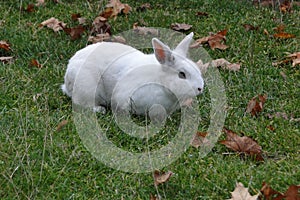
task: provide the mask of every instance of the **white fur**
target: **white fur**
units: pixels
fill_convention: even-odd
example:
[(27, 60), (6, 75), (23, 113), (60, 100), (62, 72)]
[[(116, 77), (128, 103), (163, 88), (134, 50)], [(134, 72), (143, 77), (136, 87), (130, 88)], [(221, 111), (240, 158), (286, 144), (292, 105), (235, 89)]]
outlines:
[[(177, 47), (172, 52), (167, 45), (154, 38), (152, 42), (154, 50), (154, 54), (145, 54), (129, 46), (118, 43), (104, 42), (90, 45), (80, 50), (70, 59), (65, 76), (65, 82), (61, 87), (64, 92), (71, 97), (74, 103), (88, 107), (111, 106), (118, 106), (120, 109), (129, 110), (142, 115), (146, 113), (153, 104), (162, 104), (168, 112), (179, 107), (180, 102), (200, 94), (203, 90), (204, 84), (201, 73), (196, 64), (186, 57), (193, 34), (193, 32), (183, 39)], [(179, 78), (178, 73), (181, 71), (185, 72), (186, 79)]]

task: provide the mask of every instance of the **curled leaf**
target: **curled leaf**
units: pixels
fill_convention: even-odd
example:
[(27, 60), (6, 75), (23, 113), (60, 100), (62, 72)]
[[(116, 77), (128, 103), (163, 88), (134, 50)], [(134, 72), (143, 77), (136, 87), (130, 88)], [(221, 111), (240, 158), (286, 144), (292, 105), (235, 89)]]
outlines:
[(259, 195), (258, 194), (253, 196), (251, 196), (248, 190), (248, 188), (245, 188), (243, 184), (241, 183), (237, 183), (236, 186), (235, 190), (232, 193), (231, 191), (232, 198), (228, 200), (257, 200)]
[(46, 26), (51, 29), (55, 32), (57, 32), (64, 29), (62, 28), (66, 26), (66, 24), (53, 17), (50, 18), (44, 21), (39, 25), (42, 26)]
[(259, 112), (260, 113), (263, 110), (264, 104), (267, 98), (267, 95), (265, 94), (263, 95), (259, 95), (252, 98), (248, 103), (246, 110), (247, 113), (251, 113), (252, 116), (257, 116)]
[(193, 26), (188, 24), (182, 23), (175, 23), (171, 24), (171, 29), (178, 31), (186, 31), (191, 29), (192, 27)]
[(155, 170), (154, 173), (154, 185), (156, 185), (156, 186), (163, 183), (167, 182), (173, 174), (174, 173), (170, 171), (166, 172), (161, 172), (157, 170)]

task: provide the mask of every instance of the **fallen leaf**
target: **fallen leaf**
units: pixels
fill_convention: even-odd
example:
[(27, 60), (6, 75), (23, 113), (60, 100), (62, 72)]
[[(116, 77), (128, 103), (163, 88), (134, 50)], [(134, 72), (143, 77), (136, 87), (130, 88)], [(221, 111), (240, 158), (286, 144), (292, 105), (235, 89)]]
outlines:
[(90, 36), (88, 39), (88, 41), (94, 43), (106, 41), (109, 41), (111, 37), (110, 36), (108, 33), (104, 33), (102, 34), (98, 34), (95, 36)]
[(161, 197), (158, 195), (154, 195), (150, 194), (150, 200), (161, 200)]
[(159, 36), (159, 30), (154, 28), (144, 27), (138, 26), (138, 23), (134, 23), (133, 26), (133, 30), (136, 34), (143, 35), (152, 35), (153, 37), (158, 36)]
[(270, 35), (268, 31), (266, 30), (268, 29), (264, 29), (263, 32), (265, 35), (269, 36)]
[(173, 174), (174, 173), (170, 171), (166, 172), (161, 172), (157, 170), (155, 170), (154, 173), (154, 185), (156, 185), (156, 186), (163, 183), (167, 182)]
[(23, 8), (24, 11), (29, 12), (27, 13), (35, 12), (35, 8), (34, 10), (35, 6), (34, 4), (28, 4), (26, 8)]
[(295, 66), (300, 64), (300, 52), (297, 52), (290, 54), (286, 56), (285, 57), (283, 60), (275, 62), (272, 63), (273, 66), (277, 66), (282, 64), (286, 64), (287, 63), (292, 62), (292, 66), (295, 67)]
[(274, 39), (275, 38), (282, 39), (286, 39), (295, 38), (296, 36), (296, 35), (284, 32), (285, 26), (282, 24), (281, 24), (275, 28), (274, 27), (274, 31), (277, 33), (273, 34)]
[(196, 16), (203, 17), (207, 17), (210, 15), (206, 12), (204, 12), (198, 11), (196, 14)]
[(228, 48), (228, 46), (224, 44), (226, 40), (226, 38), (227, 30), (225, 29), (215, 34), (214, 33), (210, 33), (210, 36), (207, 36), (196, 40), (190, 47), (191, 48), (196, 48), (204, 44), (208, 43), (210, 47), (212, 50), (217, 49), (219, 49), (224, 50)]
[(0, 57), (0, 61), (5, 64), (7, 64), (8, 62), (8, 64), (12, 63), (13, 57), (11, 56), (8, 56), (4, 57)]
[(174, 23), (172, 24), (171, 25), (171, 29), (175, 30), (176, 31), (186, 31), (191, 29), (192, 27), (193, 26), (188, 24), (182, 23)]
[(111, 27), (109, 23), (108, 24), (107, 19), (101, 16), (99, 16), (95, 18), (92, 24), (93, 28), (92, 29), (92, 34), (100, 34), (107, 33), (111, 35)]
[(254, 26), (249, 24), (243, 24), (243, 28), (244, 27), (246, 31), (251, 31), (252, 30), (256, 31), (260, 28), (258, 26)]
[(150, 3), (145, 3), (136, 8), (136, 11), (141, 12), (143, 12), (149, 9), (151, 9), (151, 7)]
[(257, 200), (259, 195), (258, 194), (253, 196), (251, 196), (248, 190), (248, 188), (245, 188), (243, 184), (241, 183), (237, 183), (235, 188), (233, 192), (231, 192), (232, 198), (228, 200)]
[(284, 112), (277, 112), (274, 114), (267, 114), (267, 115), (269, 119), (278, 118), (284, 118), (282, 119), (288, 120), (289, 119), (288, 115)]
[(284, 197), (282, 193), (279, 192), (272, 189), (269, 185), (264, 182), (263, 182), (261, 190), (260, 190), (263, 196), (266, 200), (272, 200), (270, 199), (280, 198), (280, 199)]
[(292, 10), (292, 5), (290, 1), (289, 0), (285, 0), (280, 4), (279, 9), (280, 11), (285, 14), (285, 13), (293, 11)]
[(124, 44), (126, 44), (126, 39), (124, 37), (120, 36), (112, 36), (111, 40), (113, 41), (111, 42), (116, 42)]
[(43, 6), (45, 4), (45, 0), (37, 0), (35, 6), (40, 7), (38, 6)]
[(221, 59), (217, 59), (212, 61), (212, 63), (214, 66), (219, 67), (232, 71), (236, 71), (240, 70), (240, 64), (236, 63), (231, 63), (226, 60), (222, 58)]
[(259, 160), (263, 160), (262, 155), (262, 148), (256, 141), (249, 137), (245, 136), (241, 137), (239, 136), (231, 130), (224, 128), (223, 129), (223, 130), (226, 134), (226, 140), (220, 141), (220, 143), (225, 145), (227, 147), (235, 151), (246, 154), (255, 156), (256, 160), (261, 161)]
[(191, 145), (192, 146), (196, 148), (198, 148), (203, 145), (208, 146), (212, 145), (211, 144), (211, 142), (206, 138), (207, 134), (207, 132), (197, 132), (192, 139), (190, 143)]
[(61, 131), (62, 128), (68, 124), (68, 120), (62, 120), (57, 126), (56, 130), (57, 132)]
[(73, 21), (77, 21), (79, 17), (80, 19), (81, 15), (80, 13), (73, 13), (72, 15), (71, 13), (71, 18)]
[(272, 125), (268, 125), (267, 128), (268, 129), (271, 131), (275, 131), (275, 129)]
[(31, 67), (41, 68), (42, 67), (40, 63), (35, 59), (32, 59), (29, 64), (30, 68)]
[(124, 4), (119, 1), (121, 0), (110, 0), (108, 4), (104, 7), (106, 7), (104, 11), (99, 15), (106, 18), (112, 18), (116, 19), (117, 15), (121, 13), (128, 14), (132, 9), (128, 4)]
[(277, 33), (273, 34), (274, 38), (285, 39), (295, 38), (296, 36), (296, 35), (288, 33), (282, 32), (281, 33)]
[(4, 49), (6, 51), (11, 51), (10, 44), (7, 42), (2, 40), (1, 42), (0, 40), (0, 49)]
[(265, 94), (263, 95), (259, 95), (252, 98), (248, 103), (246, 110), (247, 113), (251, 113), (252, 116), (257, 116), (259, 112), (260, 113), (263, 110), (264, 104), (267, 98), (267, 95)]
[(236, 71), (240, 70), (241, 65), (237, 63), (231, 63), (226, 60), (222, 58), (220, 59), (212, 60), (211, 63), (210, 63), (203, 64), (201, 59), (196, 63), (201, 71), (201, 72), (205, 73), (206, 72), (208, 67), (220, 67), (224, 69), (232, 71)]
[(61, 22), (57, 19), (53, 17), (50, 18), (44, 21), (39, 25), (42, 26), (46, 26), (51, 29), (53, 29), (54, 32), (58, 32), (59, 31), (64, 29), (62, 28), (66, 26), (66, 24), (62, 22)]
[(68, 28), (62, 27), (65, 32), (69, 35), (71, 36), (71, 40), (75, 40), (81, 38), (81, 35), (84, 33), (85, 29), (83, 26), (79, 25), (77, 26), (72, 28)]

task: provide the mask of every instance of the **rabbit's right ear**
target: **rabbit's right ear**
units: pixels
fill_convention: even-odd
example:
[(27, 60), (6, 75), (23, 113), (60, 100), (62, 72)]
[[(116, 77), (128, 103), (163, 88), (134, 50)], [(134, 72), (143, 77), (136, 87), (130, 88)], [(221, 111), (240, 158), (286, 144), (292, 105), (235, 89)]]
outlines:
[(159, 63), (169, 65), (173, 65), (174, 63), (174, 58), (172, 54), (172, 52), (168, 46), (162, 43), (162, 42), (155, 38), (152, 39), (152, 44), (154, 51), (155, 56)]

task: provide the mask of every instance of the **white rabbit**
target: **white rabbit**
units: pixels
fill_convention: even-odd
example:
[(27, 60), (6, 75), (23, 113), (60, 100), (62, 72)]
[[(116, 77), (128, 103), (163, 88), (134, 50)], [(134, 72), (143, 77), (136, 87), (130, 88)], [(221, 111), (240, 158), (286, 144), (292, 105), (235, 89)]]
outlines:
[(87, 107), (92, 107), (96, 110), (101, 107), (113, 107), (118, 106), (119, 109), (130, 111), (139, 115), (145, 115), (153, 105), (160, 105), (164, 107), (166, 112), (170, 112), (174, 109), (178, 109), (181, 104), (187, 100), (198, 95), (203, 91), (204, 83), (200, 70), (195, 63), (187, 58), (188, 49), (193, 37), (193, 33), (189, 33), (178, 45), (174, 50), (170, 50), (170, 48), (154, 37), (152, 43), (154, 54), (145, 54), (138, 50), (124, 44), (109, 42), (103, 42), (90, 45), (80, 50), (70, 59), (65, 76), (65, 82), (62, 86), (62, 91), (72, 98), (72, 102)]

